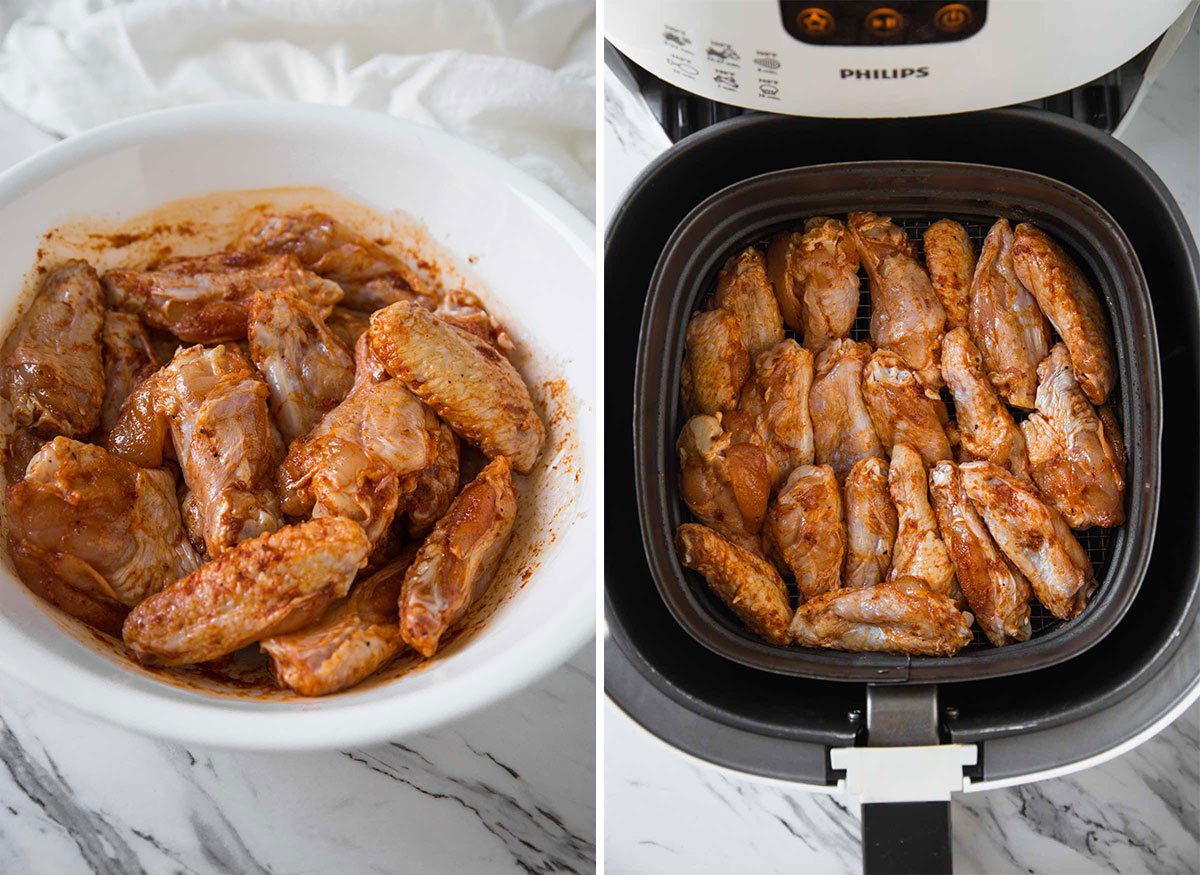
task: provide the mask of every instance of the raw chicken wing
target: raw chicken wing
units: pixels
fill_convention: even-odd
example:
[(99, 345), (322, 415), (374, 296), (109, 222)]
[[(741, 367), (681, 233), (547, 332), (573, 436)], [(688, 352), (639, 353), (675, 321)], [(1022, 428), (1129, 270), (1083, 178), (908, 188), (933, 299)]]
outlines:
[(351, 353), (326, 326), (320, 312), (308, 302), (284, 292), (267, 293), (257, 292), (250, 301), (247, 332), (251, 359), (270, 391), (270, 405), (284, 441), (288, 444), (308, 433), (324, 414), (336, 407), (349, 392), (354, 379), (355, 366)]
[(88, 434), (98, 425), (105, 392), (105, 381), (101, 342), (104, 313), (104, 296), (94, 270), (85, 261), (68, 261), (47, 276), (34, 300), (7, 337), (3, 351), (3, 394), (11, 403), (13, 420), (18, 427), (30, 429), (46, 438), (61, 434), (73, 437)]
[(148, 270), (111, 270), (102, 277), (110, 302), (123, 311), (139, 315), (149, 326), (172, 333), (185, 342), (209, 344), (246, 338), (248, 304), (256, 291), (286, 291), (309, 302), (325, 314), (343, 297), (339, 285), (303, 269), (293, 256), (256, 253), (220, 253), (212, 255), (177, 259)]
[(374, 354), (392, 376), (402, 379), (411, 391), (424, 401), (463, 438), (478, 445), (489, 458), (508, 456), (517, 472), (529, 474), (540, 453), (546, 437), (545, 427), (535, 411), (528, 390), (519, 373), (494, 346), (474, 335), (455, 328), (412, 302), (399, 302), (373, 314), (368, 336)]
[(104, 439), (116, 424), (125, 401), (140, 384), (161, 366), (161, 362), (140, 319), (133, 315), (111, 310), (104, 313), (103, 342), (106, 390), (102, 407), (98, 438)]
[(358, 340), (369, 329), (369, 315), (365, 313), (340, 306), (335, 306), (325, 320), (325, 326), (339, 338), (347, 349), (352, 350), (356, 347)]
[(1120, 429), (1110, 409), (1104, 407), (1098, 414), (1076, 381), (1067, 347), (1059, 343), (1038, 367), (1039, 383), (1036, 399), (1037, 409), (1022, 425), (1028, 447), (1033, 479), (1043, 496), (1049, 500), (1076, 530), (1095, 526), (1116, 527), (1125, 522), (1124, 503), (1126, 454)]
[(485, 341), (502, 352), (508, 352), (514, 349), (514, 344), (502, 325), (484, 309), (482, 302), (473, 294), (464, 289), (457, 289), (449, 292), (444, 296), (434, 311), (437, 316), (444, 321)]
[(726, 309), (735, 315), (739, 323), (743, 341), (752, 358), (780, 342), (784, 337), (782, 319), (766, 269), (765, 257), (757, 249), (749, 248), (730, 259), (719, 274), (713, 300), (713, 307)]
[(697, 313), (689, 323), (686, 335), (686, 348), (681, 379), (681, 386), (684, 408), (690, 414), (711, 414), (734, 407), (750, 372), (751, 360), (743, 342), (739, 322), (732, 312), (722, 309)]
[(951, 329), (966, 326), (968, 318), (970, 286), (975, 269), (976, 255), (970, 239), (962, 225), (953, 220), (943, 219), (933, 223), (924, 233), (923, 244), (926, 266), (935, 292), (945, 311), (947, 327)]
[(813, 374), (812, 353), (791, 339), (785, 340), (757, 356), (753, 375), (743, 390), (736, 410), (725, 414), (724, 421), (733, 433), (735, 442), (750, 442), (763, 449), (772, 465), (772, 484), (784, 481), (795, 467), (812, 463), (814, 454), (812, 425), (809, 414), (809, 396)]
[(267, 637), (293, 632), (318, 620), (332, 603), (345, 596), (357, 572), (365, 564), (370, 545), (361, 527), (347, 519), (332, 518), (312, 520), (265, 534), (239, 544), (157, 594), (141, 602), (127, 617), (123, 630), (124, 641), (142, 662), (163, 665), (179, 665), (209, 661)]
[(405, 577), (399, 598), (400, 628), (403, 640), (425, 657), (432, 657), (443, 635), (486, 590), (511, 537), (517, 511), (517, 496), (512, 477), (512, 466), (505, 456), (497, 456), (461, 492), (421, 546)]
[(892, 564), (887, 581), (893, 582), (906, 577), (914, 577), (924, 581), (934, 592), (953, 597), (959, 596), (953, 567), (945, 544), (940, 535), (937, 520), (929, 502), (926, 472), (921, 458), (915, 449), (901, 442), (894, 447), (889, 470), (889, 491), (898, 514), (898, 527)]
[(870, 326), (871, 339), (878, 348), (892, 350), (915, 372), (926, 386), (937, 388), (942, 385), (939, 367), (939, 349), (945, 322), (945, 313), (925, 270), (916, 259), (913, 248), (904, 231), (887, 218), (866, 212), (850, 214), (848, 223), (857, 246), (861, 261), (868, 274), (872, 308)]
[(200, 563), (183, 535), (173, 478), (166, 470), (144, 470), (98, 447), (60, 436), (47, 443), (31, 460), (25, 478), (7, 491), (10, 545), (18, 573), (34, 592), (71, 614), (111, 634), (118, 634), (126, 610), (197, 568)]
[(451, 428), (439, 420), (434, 435), (434, 451), (432, 461), (427, 467), (417, 473), (411, 490), (402, 498), (397, 511), (397, 518), (405, 517), (405, 532), (409, 537), (418, 538), (424, 537), (445, 513), (458, 491), (460, 476), (460, 462), (459, 441)]
[(708, 527), (695, 524), (684, 524), (677, 533), (676, 544), (681, 564), (698, 572), (704, 577), (713, 593), (732, 610), (751, 632), (774, 644), (785, 645), (789, 643), (787, 628), (792, 614), (786, 585), (773, 566), (759, 555), (733, 544)]
[(814, 378), (809, 398), (809, 408), (813, 429), (815, 463), (830, 465), (839, 477), (843, 477), (858, 460), (871, 457), (882, 457), (884, 453), (863, 396), (862, 381), (864, 367), (872, 354), (869, 344), (844, 339), (827, 345), (816, 357)]
[(684, 425), (678, 443), (681, 472), (680, 489), (685, 502), (699, 520), (739, 546), (754, 551), (760, 550), (758, 534), (766, 514), (772, 484), (770, 463), (763, 450), (749, 443), (736, 443), (730, 433), (725, 430), (720, 413), (716, 416), (694, 416)]
[(816, 352), (834, 340), (847, 337), (853, 324), (860, 299), (859, 256), (853, 240), (842, 222), (824, 217), (813, 217), (806, 222), (804, 233), (783, 233), (774, 238), (767, 252), (767, 267), (780, 311), (786, 324), (802, 335), (805, 347)]
[(846, 476), (845, 489), (845, 507), (847, 535), (847, 553), (844, 587), (869, 587), (884, 581), (891, 566), (893, 549), (898, 527), (897, 515), (888, 490), (888, 463), (879, 458), (869, 458), (858, 461)]
[(930, 489), (941, 533), (949, 551), (960, 587), (979, 625), (993, 645), (1000, 646), (1016, 641), (1027, 641), (1031, 634), (1029, 601), (1032, 590), (1025, 578), (1002, 554), (963, 491), (960, 472), (952, 462), (940, 462), (930, 472)]
[(1087, 555), (1060, 514), (1042, 500), (1032, 485), (987, 462), (978, 461), (960, 465), (963, 488), (1001, 550), (1030, 583), (1037, 598), (1057, 619), (1071, 619), (1081, 612), (1095, 587), (1094, 573)]
[(927, 391), (915, 373), (907, 367), (898, 355), (891, 350), (881, 349), (872, 356), (864, 370), (863, 393), (876, 433), (886, 449), (902, 442), (916, 448), (927, 465), (953, 456), (944, 426), (949, 418), (944, 403), (933, 393)]
[(971, 336), (980, 351), (986, 372), (999, 395), (1013, 406), (1029, 409), (1033, 408), (1036, 386), (1036, 367), (1048, 352), (1050, 337), (1048, 325), (1036, 300), (1026, 289), (1014, 268), (1013, 234), (1007, 221), (1000, 218), (991, 228), (984, 242), (972, 283), (968, 325)]
[(1009, 470), (1020, 477), (1029, 478), (1029, 462), (1026, 450), (1026, 440), (1007, 408), (997, 396), (991, 383), (984, 375), (981, 355), (964, 328), (956, 328), (948, 333), (943, 340), (941, 367), (943, 375), (955, 400), (956, 416), (962, 447), (973, 459), (984, 459)]
[(958, 652), (971, 641), (971, 614), (959, 610), (951, 598), (928, 589), (924, 581), (909, 577), (903, 577), (894, 581), (865, 588), (842, 589), (827, 593), (801, 605), (791, 623), (789, 630), (797, 644), (855, 652), (882, 652), (913, 655), (948, 656)]
[(769, 510), (764, 527), (764, 542), (774, 557), (792, 571), (804, 600), (841, 586), (841, 576), (846, 547), (840, 487), (831, 467), (804, 465), (794, 470)]

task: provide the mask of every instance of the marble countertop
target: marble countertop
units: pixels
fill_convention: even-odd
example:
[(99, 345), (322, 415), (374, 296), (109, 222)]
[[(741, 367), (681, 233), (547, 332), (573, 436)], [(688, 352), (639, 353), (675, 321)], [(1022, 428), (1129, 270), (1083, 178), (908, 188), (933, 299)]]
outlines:
[[(783, 783), (757, 779), (708, 765), (664, 745), (606, 699), (604, 709), (605, 869), (615, 875), (648, 872), (806, 872), (820, 875), (861, 872), (858, 806), (845, 798), (799, 792)], [(1200, 706), (1198, 702), (1158, 736), (1119, 758), (1071, 776), (1000, 790), (956, 796), (952, 804), (955, 872), (960, 873), (1193, 873), (1200, 870)], [(1169, 185), (1195, 232), (1200, 235), (1200, 78), (1200, 25), (1198, 21), (1144, 100), (1122, 137)], [(605, 81), (605, 205), (609, 215), (640, 170), (670, 143), (643, 104), (608, 70)]]
[[(430, 872), (595, 872), (595, 647), (593, 643), (537, 684), (502, 702), (431, 732), (367, 748), (275, 755), (185, 747), (139, 736), (63, 707), (29, 689), (0, 677), (0, 872), (66, 875), (89, 872), (107, 875), (226, 875)], [(0, 170), (56, 141), (0, 105)]]

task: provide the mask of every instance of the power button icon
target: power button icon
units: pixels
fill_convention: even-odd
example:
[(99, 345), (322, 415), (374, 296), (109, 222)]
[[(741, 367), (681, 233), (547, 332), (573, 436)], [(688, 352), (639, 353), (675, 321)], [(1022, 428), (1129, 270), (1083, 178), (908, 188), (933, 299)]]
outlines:
[(941, 31), (948, 34), (958, 33), (970, 25), (973, 15), (971, 9), (962, 3), (951, 3), (941, 7), (934, 15), (934, 24)]

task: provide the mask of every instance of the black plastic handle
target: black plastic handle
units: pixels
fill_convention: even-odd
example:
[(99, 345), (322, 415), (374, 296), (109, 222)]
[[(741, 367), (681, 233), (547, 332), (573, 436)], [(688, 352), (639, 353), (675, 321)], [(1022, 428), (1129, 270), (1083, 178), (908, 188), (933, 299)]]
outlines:
[(949, 802), (904, 802), (900, 803), (871, 803), (861, 805), (863, 872), (868, 875), (951, 875), (952, 863)]

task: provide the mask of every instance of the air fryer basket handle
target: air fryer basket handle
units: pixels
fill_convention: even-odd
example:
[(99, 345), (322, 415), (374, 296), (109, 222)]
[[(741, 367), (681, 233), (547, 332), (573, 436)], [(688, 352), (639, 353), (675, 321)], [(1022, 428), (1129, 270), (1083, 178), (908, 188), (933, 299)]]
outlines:
[(906, 873), (920, 873), (924, 875), (950, 875), (952, 868), (950, 820), (950, 803), (946, 801), (918, 802), (867, 803), (861, 806), (862, 825), (861, 829), (863, 866), (864, 875), (902, 875)]

